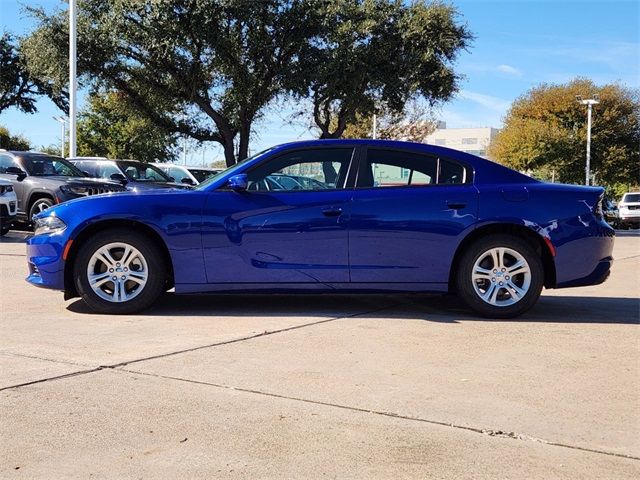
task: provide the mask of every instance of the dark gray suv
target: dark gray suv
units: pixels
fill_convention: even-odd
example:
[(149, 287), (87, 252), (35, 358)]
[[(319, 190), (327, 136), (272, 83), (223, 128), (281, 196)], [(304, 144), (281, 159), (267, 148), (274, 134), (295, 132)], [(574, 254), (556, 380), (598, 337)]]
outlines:
[(124, 187), (118, 183), (101, 179), (88, 178), (86, 174), (65, 159), (41, 153), (0, 150), (0, 177), (12, 181), (17, 198), (17, 220), (31, 222), (34, 215), (57, 203), (86, 196), (104, 193), (125, 191)]

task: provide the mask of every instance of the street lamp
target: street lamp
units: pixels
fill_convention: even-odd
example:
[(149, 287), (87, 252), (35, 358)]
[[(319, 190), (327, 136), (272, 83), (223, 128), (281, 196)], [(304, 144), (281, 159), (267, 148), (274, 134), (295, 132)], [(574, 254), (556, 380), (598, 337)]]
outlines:
[(590, 185), (590, 170), (591, 148), (591, 135), (592, 113), (592, 106), (600, 103), (599, 101), (599, 97), (596, 93), (591, 99), (582, 99), (582, 96), (578, 95), (576, 96), (576, 100), (580, 103), (587, 106), (587, 143), (586, 156), (585, 179), (585, 185)]
[(69, 150), (69, 157), (76, 157), (76, 93), (77, 89), (76, 66), (76, 16), (77, 0), (69, 0), (69, 123), (70, 127)]
[(60, 123), (61, 123), (62, 127), (61, 146), (61, 157), (65, 158), (64, 151), (65, 153), (65, 147), (66, 125), (67, 121), (64, 117), (60, 116), (56, 116), (52, 117), (52, 118)]

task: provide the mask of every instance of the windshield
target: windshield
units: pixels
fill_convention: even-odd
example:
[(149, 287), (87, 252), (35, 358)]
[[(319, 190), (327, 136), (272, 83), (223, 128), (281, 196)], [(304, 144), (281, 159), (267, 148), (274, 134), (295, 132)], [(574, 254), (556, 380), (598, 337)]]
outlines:
[(273, 149), (273, 147), (262, 151), (250, 157), (249, 157), (219, 173), (210, 177), (203, 182), (198, 185), (195, 189), (198, 190), (206, 189), (206, 187), (212, 183), (217, 179), (224, 175), (231, 174), (239, 169), (247, 163), (267, 153)]
[(217, 174), (220, 173), (220, 170), (209, 170), (193, 168), (188, 168), (188, 170), (196, 179), (199, 183), (203, 182), (209, 177)]
[(23, 165), (29, 175), (41, 177), (44, 176), (56, 176), (79, 177), (87, 177), (84, 173), (65, 159), (43, 155), (38, 155), (36, 156), (30, 156), (22, 158)]
[(622, 201), (626, 203), (632, 203), (640, 202), (640, 193), (636, 194), (629, 194), (629, 193), (624, 195)]
[(171, 179), (166, 174), (156, 167), (152, 165), (133, 161), (116, 161), (117, 164), (130, 181), (147, 182), (155, 182), (172, 183)]

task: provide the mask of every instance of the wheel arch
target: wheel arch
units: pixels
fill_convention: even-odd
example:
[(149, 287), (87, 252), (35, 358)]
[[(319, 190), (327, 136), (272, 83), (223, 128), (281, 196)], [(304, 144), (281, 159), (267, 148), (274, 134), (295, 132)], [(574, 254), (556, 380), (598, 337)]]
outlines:
[(152, 240), (161, 251), (167, 267), (167, 288), (173, 287), (174, 281), (174, 276), (173, 265), (169, 251), (166, 244), (158, 232), (148, 225), (138, 221), (125, 219), (107, 219), (87, 225), (75, 236), (66, 256), (64, 267), (64, 276), (65, 300), (79, 296), (78, 295), (73, 277), (73, 266), (78, 252), (81, 246), (92, 236), (102, 231), (114, 228), (126, 228), (139, 232)]
[(544, 273), (544, 286), (547, 288), (554, 288), (556, 284), (556, 273), (554, 255), (543, 237), (532, 229), (526, 226), (507, 222), (501, 222), (483, 225), (473, 230), (461, 241), (456, 250), (451, 264), (448, 284), (449, 292), (455, 292), (456, 278), (459, 263), (466, 248), (478, 239), (490, 234), (506, 234), (515, 236), (526, 240), (535, 250), (541, 257)]

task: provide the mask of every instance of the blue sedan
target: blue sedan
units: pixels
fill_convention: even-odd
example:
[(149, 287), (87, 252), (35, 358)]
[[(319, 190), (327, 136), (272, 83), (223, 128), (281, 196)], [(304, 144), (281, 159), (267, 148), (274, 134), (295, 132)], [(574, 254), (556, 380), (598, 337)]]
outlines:
[[(177, 294), (212, 292), (454, 292), (479, 315), (504, 319), (523, 313), (535, 304), (543, 288), (560, 288), (599, 284), (607, 278), (611, 267), (614, 232), (602, 217), (603, 188), (543, 183), (485, 159), (446, 148), (414, 143), (367, 140), (323, 140), (284, 144), (262, 152), (205, 181), (194, 190), (161, 190), (104, 195), (71, 201), (48, 209), (36, 217), (36, 232), (27, 245), (30, 284), (65, 291), (65, 299), (80, 296), (93, 311), (129, 314), (151, 306), (161, 293), (174, 287)], [(278, 182), (279, 188), (269, 188), (270, 180), (287, 176), (310, 181)]]

